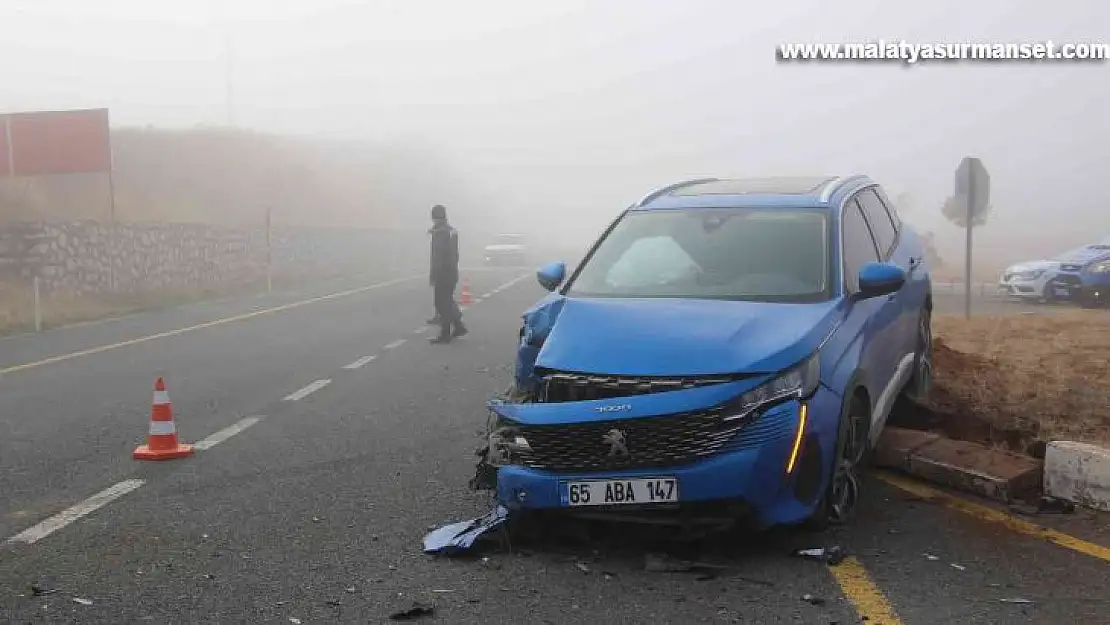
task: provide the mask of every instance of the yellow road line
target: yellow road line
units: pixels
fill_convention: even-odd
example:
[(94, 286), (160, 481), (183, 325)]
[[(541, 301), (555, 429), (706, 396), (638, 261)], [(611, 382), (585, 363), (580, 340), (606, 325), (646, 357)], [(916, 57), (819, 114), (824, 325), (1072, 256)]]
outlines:
[(958, 497), (916, 481), (883, 471), (874, 474), (881, 480), (904, 491), (935, 502), (983, 521), (1000, 525), (1012, 531), (1028, 536), (1041, 539), (1057, 545), (1110, 563), (1110, 548), (1020, 519), (999, 510)]
[(413, 280), (421, 276), (409, 276), (391, 280), (286, 304), (274, 307), (219, 319), (187, 327), (140, 337), (112, 344), (105, 345), (52, 357), (34, 362), (11, 366), (0, 370), (0, 375), (8, 374), (40, 367), (51, 364), (159, 339), (180, 335), (185, 333), (288, 310), (324, 301), (340, 298)]
[(847, 557), (839, 565), (828, 567), (844, 595), (851, 603), (860, 617), (870, 625), (901, 625), (902, 622), (879, 588), (875, 584), (861, 563), (855, 557)]

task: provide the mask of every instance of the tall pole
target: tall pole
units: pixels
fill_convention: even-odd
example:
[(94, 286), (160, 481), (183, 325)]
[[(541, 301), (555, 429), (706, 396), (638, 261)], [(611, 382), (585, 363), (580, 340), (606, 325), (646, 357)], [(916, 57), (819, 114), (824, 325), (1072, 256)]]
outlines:
[(4, 115), (4, 129), (6, 141), (8, 162), (8, 177), (15, 178), (15, 155), (14, 146), (12, 141), (11, 124), (11, 115)]
[(977, 199), (977, 176), (973, 166), (968, 167), (966, 221), (965, 277), (965, 304), (964, 311), (966, 319), (971, 317), (971, 291), (972, 257), (973, 212)]
[(234, 116), (234, 87), (233, 83), (234, 69), (234, 52), (232, 42), (232, 35), (229, 29), (226, 34), (225, 47), (225, 90), (226, 122), (229, 127), (234, 126), (235, 121)]
[[(109, 120), (108, 143), (109, 159), (108, 182), (109, 204), (109, 244), (114, 250), (116, 241), (117, 217), (114, 176), (114, 153)], [(116, 287), (115, 265), (113, 257), (110, 253), (108, 256), (109, 290), (115, 293)]]
[(272, 291), (272, 207), (267, 207), (265, 215), (265, 226), (267, 258), (266, 261), (266, 291), (269, 295)]

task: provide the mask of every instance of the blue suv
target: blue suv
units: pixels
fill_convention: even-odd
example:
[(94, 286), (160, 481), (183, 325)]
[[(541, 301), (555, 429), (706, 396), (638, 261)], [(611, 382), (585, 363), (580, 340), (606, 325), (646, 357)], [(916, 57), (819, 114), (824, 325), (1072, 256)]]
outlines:
[(1103, 250), (1102, 254), (1094, 258), (1080, 269), (1080, 285), (1078, 301), (1083, 307), (1107, 307), (1110, 303), (1110, 245), (1104, 244), (1097, 246)]
[(673, 522), (674, 515), (744, 519), (759, 527), (810, 522), (820, 527), (849, 520), (859, 497), (857, 471), (876, 441), (899, 395), (922, 398), (931, 384), (931, 285), (922, 239), (900, 219), (882, 188), (864, 175), (837, 178), (701, 179), (671, 185), (645, 196), (613, 222), (570, 276), (562, 262), (539, 269), (538, 280), (550, 293), (523, 315), (512, 394), (490, 402), (489, 445), (481, 452), (489, 486), (509, 511), (565, 511)]

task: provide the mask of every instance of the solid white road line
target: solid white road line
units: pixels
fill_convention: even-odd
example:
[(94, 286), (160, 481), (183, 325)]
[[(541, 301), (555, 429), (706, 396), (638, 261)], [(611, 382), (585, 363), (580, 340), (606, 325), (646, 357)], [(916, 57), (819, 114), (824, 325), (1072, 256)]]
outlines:
[(141, 487), (145, 482), (140, 479), (129, 479), (118, 483), (96, 494), (68, 509), (47, 519), (40, 523), (10, 538), (5, 542), (32, 544), (42, 539), (115, 500)]
[(330, 384), (331, 380), (329, 379), (322, 379), (316, 381), (284, 398), (284, 401), (298, 401), (319, 390)]
[(211, 435), (195, 443), (194, 448), (201, 451), (209, 449), (226, 440), (242, 432), (262, 420), (265, 416), (254, 416), (247, 417), (230, 426)]
[(353, 370), (358, 369), (375, 360), (378, 357), (375, 355), (371, 355), (359, 359), (349, 364), (344, 366), (343, 369), (349, 370)]
[(406, 339), (399, 339), (384, 346), (382, 350), (391, 350), (401, 346), (408, 340)]

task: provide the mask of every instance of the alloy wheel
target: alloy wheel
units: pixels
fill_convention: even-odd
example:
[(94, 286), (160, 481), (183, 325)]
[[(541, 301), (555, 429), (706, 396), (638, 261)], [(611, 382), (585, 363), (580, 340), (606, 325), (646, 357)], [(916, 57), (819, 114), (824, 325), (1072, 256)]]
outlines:
[(867, 447), (867, 415), (860, 400), (856, 398), (850, 401), (846, 437), (832, 480), (828, 503), (829, 522), (840, 525), (847, 523), (851, 518), (858, 503), (860, 488), (859, 473)]
[(933, 378), (933, 339), (931, 329), (931, 316), (928, 311), (923, 311), (920, 322), (918, 343), (919, 349), (918, 358), (914, 373), (915, 377), (914, 384), (914, 397), (919, 403), (927, 400), (932, 386)]

